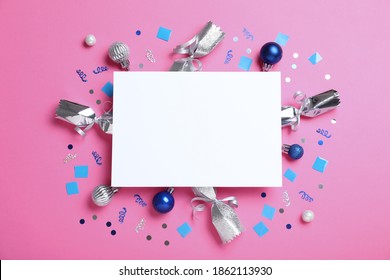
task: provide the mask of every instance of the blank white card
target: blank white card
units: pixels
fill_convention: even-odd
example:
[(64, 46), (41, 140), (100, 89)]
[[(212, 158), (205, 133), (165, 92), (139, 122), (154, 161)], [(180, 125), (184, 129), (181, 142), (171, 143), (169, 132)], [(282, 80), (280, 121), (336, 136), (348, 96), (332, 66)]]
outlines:
[(114, 72), (113, 116), (114, 120), (112, 158), (112, 186), (119, 187), (181, 187), (204, 186), (235, 187), (276, 187), (282, 185), (281, 130), (281, 85), (279, 72)]

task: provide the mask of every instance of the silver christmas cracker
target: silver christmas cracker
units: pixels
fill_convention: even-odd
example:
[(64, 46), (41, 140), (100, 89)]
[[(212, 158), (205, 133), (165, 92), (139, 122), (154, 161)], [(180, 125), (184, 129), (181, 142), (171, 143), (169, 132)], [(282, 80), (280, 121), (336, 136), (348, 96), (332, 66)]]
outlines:
[[(235, 197), (231, 196), (220, 200), (216, 198), (216, 193), (215, 188), (211, 187), (193, 187), (192, 189), (196, 197), (192, 199), (191, 203), (197, 201), (210, 202), (212, 203), (211, 210), (212, 218), (212, 222), (218, 233), (223, 243), (224, 244), (230, 242), (238, 236), (244, 231), (244, 227), (242, 225), (235, 212), (231, 206), (238, 207), (238, 203)], [(200, 204), (193, 207), (194, 212), (204, 210), (204, 204)], [(228, 204), (224, 203), (226, 200)]]
[(305, 94), (298, 92), (294, 94), (294, 100), (302, 106), (298, 109), (292, 106), (285, 106), (281, 107), (281, 123), (282, 127), (287, 126), (291, 126), (292, 130), (296, 130), (299, 126), (300, 122), (300, 116), (302, 115), (306, 117), (315, 117), (334, 109), (340, 105), (340, 99), (339, 94), (336, 90), (332, 89), (327, 91), (308, 98), (307, 98)]
[(186, 72), (201, 71), (202, 69), (202, 63), (198, 58), (205, 56), (211, 52), (222, 40), (226, 34), (220, 29), (220, 27), (209, 21), (203, 29), (189, 41), (183, 44), (176, 46), (173, 51), (178, 54), (185, 54), (189, 56), (189, 57), (176, 60), (170, 69), (170, 71), (188, 71)]
[(112, 134), (113, 123), (113, 119), (112, 112), (108, 112), (97, 118), (94, 111), (90, 107), (69, 101), (67, 100), (61, 99), (57, 108), (56, 109), (56, 118), (57, 118), (72, 124), (75, 125), (75, 129), (80, 135), (85, 136), (85, 131), (89, 130), (96, 122), (102, 131), (108, 134)]

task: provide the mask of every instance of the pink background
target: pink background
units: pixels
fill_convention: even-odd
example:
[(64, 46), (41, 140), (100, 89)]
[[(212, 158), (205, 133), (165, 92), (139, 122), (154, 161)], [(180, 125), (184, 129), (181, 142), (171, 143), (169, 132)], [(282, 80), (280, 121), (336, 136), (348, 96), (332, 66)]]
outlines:
[[(0, 70), (2, 106), (1, 147), (0, 259), (390, 259), (390, 222), (389, 152), (387, 142), (390, 137), (388, 109), (389, 100), (388, 65), (390, 60), (388, 28), (390, 3), (385, 0), (348, 2), (332, 1), (185, 1), (51, 1), (45, 0), (21, 1), (1, 0), (0, 5), (1, 62)], [(303, 119), (298, 132), (283, 128), (283, 143), (301, 143), (305, 149), (305, 157), (292, 163), (283, 156), (283, 173), (288, 167), (297, 173), (297, 178), (293, 183), (284, 178), (283, 188), (219, 188), (217, 197), (236, 196), (240, 205), (236, 211), (247, 230), (230, 244), (222, 245), (211, 223), (209, 207), (205, 213), (199, 213), (199, 220), (192, 220), (190, 202), (193, 195), (190, 188), (175, 189), (176, 204), (173, 211), (166, 215), (156, 214), (151, 206), (151, 199), (160, 188), (122, 189), (109, 206), (102, 208), (94, 206), (89, 197), (96, 184), (110, 184), (111, 136), (103, 135), (96, 126), (83, 138), (73, 131), (71, 126), (54, 118), (55, 108), (61, 98), (89, 105), (100, 115), (105, 101), (111, 100), (100, 90), (105, 83), (112, 80), (112, 72), (120, 69), (107, 58), (107, 48), (115, 41), (123, 41), (130, 46), (132, 71), (167, 71), (176, 57), (172, 55), (172, 47), (188, 40), (200, 30), (209, 19), (226, 31), (226, 38), (209, 56), (202, 59), (205, 71), (244, 71), (237, 67), (242, 54), (254, 59), (250, 71), (259, 71), (258, 54), (263, 43), (274, 40), (279, 32), (289, 36), (282, 60), (273, 70), (282, 72), (282, 101), (284, 105), (294, 105), (292, 94), (299, 89), (310, 96), (332, 88), (340, 92), (342, 103), (340, 108), (314, 119)], [(314, 171), (311, 166), (318, 155), (330, 161), (324, 174)], [(75, 165), (89, 165), (89, 177), (85, 179), (74, 178), (73, 169)], [(156, 38), (159, 25), (171, 29), (172, 34), (168, 43)], [(299, 220), (304, 209), (313, 209), (316, 219), (308, 225)], [(272, 222), (261, 216), (264, 204), (277, 208)], [(67, 196), (65, 183), (78, 181), (80, 194)], [(193, 231), (183, 239), (175, 229), (187, 221)], [(270, 230), (260, 238), (252, 228), (262, 220)], [(96, 35), (97, 44), (90, 48), (82, 43), (88, 33)], [(307, 58), (318, 51), (324, 60), (313, 66)], [(91, 154), (95, 150), (103, 157), (103, 165), (98, 167)], [(149, 206), (143, 208), (135, 203), (134, 194), (139, 194)], [(310, 203), (301, 199), (299, 193), (303, 189), (315, 199)], [(128, 211), (123, 224), (118, 223), (118, 213), (124, 206)], [(145, 229), (137, 234), (134, 229), (142, 218), (146, 218)], [(151, 64), (144, 55), (147, 49), (151, 49), (157, 62)], [(292, 204), (286, 208), (281, 196), (287, 189)], [(88, 82), (83, 83), (76, 73), (77, 68), (87, 73)], [(91, 72), (99, 66), (109, 66), (109, 71), (96, 75)], [(328, 139), (315, 132), (319, 128), (329, 130), (332, 136)], [(68, 153), (77, 153), (77, 158), (64, 165), (63, 160)], [(246, 40), (242, 31), (244, 27), (254, 35), (254, 41)], [(228, 50), (233, 50), (233, 57), (229, 64), (223, 64)], [(73, 144), (73, 150), (68, 151), (67, 144)], [(324, 78), (325, 73), (331, 75), (330, 81)], [(286, 77), (291, 77), (291, 83), (284, 82)], [(299, 53), (299, 58), (293, 59), (293, 53)], [(118, 233), (114, 236), (110, 234), (112, 228)], [(280, 215), (278, 208), (284, 208), (285, 212)], [(105, 225), (107, 221), (113, 222), (110, 228)], [(295, 71), (291, 66), (294, 62), (298, 66)], [(288, 222), (293, 226), (290, 230), (286, 229)], [(335, 117), (336, 125), (330, 122)], [(85, 224), (78, 223), (85, 218)]]

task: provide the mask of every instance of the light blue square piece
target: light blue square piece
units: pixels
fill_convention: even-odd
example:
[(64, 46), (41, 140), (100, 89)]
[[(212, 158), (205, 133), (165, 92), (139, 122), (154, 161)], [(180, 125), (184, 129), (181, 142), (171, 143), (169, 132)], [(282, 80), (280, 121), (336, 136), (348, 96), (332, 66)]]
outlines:
[(158, 30), (158, 32), (156, 36), (158, 38), (165, 41), (169, 41), (171, 34), (172, 31), (171, 30), (160, 26)]
[(289, 36), (285, 34), (279, 33), (278, 32), (277, 38), (276, 36), (275, 42), (282, 46), (285, 46), (287, 43), (289, 39)]
[(79, 194), (78, 183), (76, 182), (70, 182), (66, 183), (66, 190), (68, 195), (70, 195)]
[(309, 61), (314, 65), (320, 62), (322, 59), (321, 55), (317, 52), (315, 53), (308, 58)]
[(258, 234), (257, 235), (261, 237), (265, 235), (269, 230), (263, 222), (260, 222), (253, 227), (254, 231)]
[(185, 223), (181, 225), (181, 226), (177, 228), (178, 233), (184, 238), (185, 237), (192, 231), (192, 229), (186, 221)]
[(324, 172), (328, 163), (328, 161), (320, 157), (317, 157), (312, 167), (313, 169), (322, 173)]
[(297, 175), (294, 171), (289, 168), (288, 168), (284, 174), (284, 177), (288, 179), (289, 181), (294, 182), (295, 178), (296, 180)]
[(112, 97), (113, 95), (113, 84), (111, 82), (107, 82), (103, 87), (101, 90), (109, 97)]
[(88, 178), (88, 166), (75, 166), (74, 168), (74, 172), (75, 178)]
[(263, 208), (262, 215), (264, 217), (270, 220), (272, 220), (274, 216), (276, 210), (275, 208), (270, 206), (266, 204), (265, 204)]
[(248, 57), (244, 56), (241, 56), (238, 67), (244, 70), (249, 71), (252, 63), (252, 59)]

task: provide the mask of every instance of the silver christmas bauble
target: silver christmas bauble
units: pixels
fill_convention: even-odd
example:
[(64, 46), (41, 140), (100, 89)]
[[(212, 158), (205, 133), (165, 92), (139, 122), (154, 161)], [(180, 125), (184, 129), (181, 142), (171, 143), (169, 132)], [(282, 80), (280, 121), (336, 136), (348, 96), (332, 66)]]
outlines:
[(101, 185), (95, 188), (92, 194), (92, 199), (96, 205), (101, 206), (105, 206), (110, 203), (114, 194), (118, 191), (118, 188), (109, 186)]
[(128, 70), (130, 70), (129, 53), (129, 47), (125, 44), (121, 42), (114, 42), (110, 47), (108, 53), (109, 57), (116, 63), (120, 63), (123, 69)]

